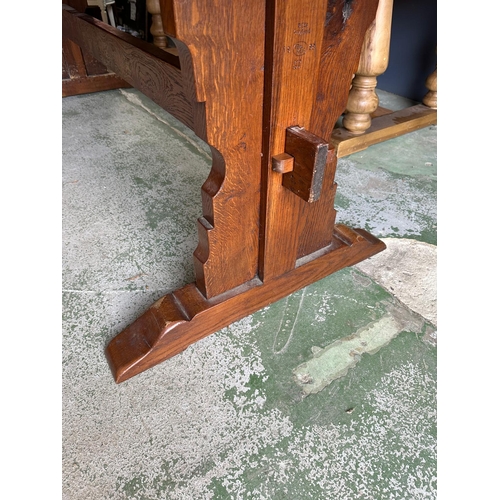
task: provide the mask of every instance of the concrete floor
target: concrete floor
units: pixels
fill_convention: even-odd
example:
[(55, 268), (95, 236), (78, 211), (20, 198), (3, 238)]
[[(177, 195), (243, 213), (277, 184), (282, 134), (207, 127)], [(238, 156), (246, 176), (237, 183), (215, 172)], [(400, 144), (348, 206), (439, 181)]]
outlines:
[[(343, 499), (436, 499), (436, 359), (437, 329), (436, 296), (436, 127), (431, 127), (388, 141), (338, 161), (337, 221), (367, 229), (387, 243), (386, 251), (354, 267), (342, 270), (198, 342), (179, 355), (122, 384), (115, 385), (104, 356), (105, 344), (158, 298), (194, 279), (191, 254), (196, 246), (196, 218), (201, 214), (199, 190), (211, 167), (208, 149), (192, 132), (134, 89), (63, 98), (63, 499), (72, 500)], [(407, 100), (379, 91), (382, 106), (395, 109), (409, 105)]]

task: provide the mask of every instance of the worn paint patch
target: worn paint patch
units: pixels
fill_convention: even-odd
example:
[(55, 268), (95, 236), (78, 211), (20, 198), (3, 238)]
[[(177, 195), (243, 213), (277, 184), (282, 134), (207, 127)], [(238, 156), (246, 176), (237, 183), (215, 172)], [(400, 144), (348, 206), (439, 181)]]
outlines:
[(399, 325), (391, 315), (387, 315), (352, 335), (337, 341), (322, 349), (313, 349), (314, 354), (313, 358), (297, 367), (294, 371), (294, 378), (306, 395), (318, 393), (334, 380), (345, 375), (350, 368), (354, 367), (364, 353), (372, 354), (391, 341), (400, 331)]
[(306, 294), (306, 288), (297, 293), (292, 294), (284, 299), (285, 305), (279, 327), (276, 332), (273, 345), (273, 354), (278, 355), (284, 352), (287, 348), (292, 340), (302, 308)]
[[(421, 317), (405, 308), (372, 279), (353, 268), (340, 271), (189, 347), (185, 352), (117, 386), (112, 378), (103, 353), (107, 341), (168, 290), (174, 289), (192, 279), (191, 254), (196, 244), (195, 220), (199, 214), (199, 187), (208, 173), (208, 160), (157, 118), (116, 91), (63, 99), (65, 121), (63, 131), (64, 220), (63, 371), (62, 499), (67, 500), (220, 500), (224, 499), (301, 500), (372, 498), (421, 500), (436, 497), (436, 348), (421, 339), (427, 325)], [(291, 376), (294, 368), (311, 358), (311, 345), (325, 347), (388, 315), (398, 323), (401, 333), (375, 354), (362, 356), (355, 368), (320, 391), (305, 398)], [(74, 120), (73, 111), (80, 113), (81, 119)]]
[(432, 244), (437, 244), (437, 223), (436, 182), (425, 179), (411, 177), (398, 174), (379, 169), (374, 171), (358, 168), (356, 161), (351, 157), (339, 159), (337, 168), (336, 179), (338, 186), (335, 202), (338, 213), (338, 221), (353, 227), (362, 227), (378, 237), (408, 237), (421, 239)]

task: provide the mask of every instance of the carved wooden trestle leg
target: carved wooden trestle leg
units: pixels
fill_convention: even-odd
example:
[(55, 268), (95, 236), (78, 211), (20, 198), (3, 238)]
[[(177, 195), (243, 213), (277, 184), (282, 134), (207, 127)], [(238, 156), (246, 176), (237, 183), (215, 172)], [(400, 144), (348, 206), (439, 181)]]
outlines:
[(209, 2), (205, 0), (160, 0), (164, 32), (175, 41), (179, 58), (150, 44), (137, 40), (63, 6), (63, 33), (195, 131), (211, 148), (213, 159), (212, 170), (202, 188), (202, 215), (198, 222), (199, 243), (194, 253), (195, 282), (165, 296), (110, 342), (105, 351), (116, 382), (122, 382), (176, 354), (194, 342), (338, 270), (372, 256), (385, 248), (382, 242), (365, 231), (336, 224), (334, 210), (336, 153), (329, 143), (330, 133), (346, 104), (352, 77), (357, 67), (365, 33), (375, 16), (378, 0), (258, 0)]

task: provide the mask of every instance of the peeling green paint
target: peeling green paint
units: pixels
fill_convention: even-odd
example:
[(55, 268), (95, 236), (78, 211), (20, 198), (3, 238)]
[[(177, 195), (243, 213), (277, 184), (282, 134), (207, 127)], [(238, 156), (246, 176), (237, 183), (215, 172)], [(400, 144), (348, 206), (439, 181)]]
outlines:
[(353, 368), (364, 353), (372, 354), (392, 340), (400, 331), (397, 323), (392, 316), (385, 316), (350, 336), (337, 341), (326, 347), (315, 351), (313, 358), (297, 367), (294, 371), (295, 380), (305, 394), (316, 393), (320, 391), (334, 380), (345, 375), (349, 369)]
[[(433, 327), (356, 268), (340, 271), (192, 345), (181, 354), (118, 386), (112, 380), (103, 352), (108, 341), (162, 295), (193, 280), (192, 253), (196, 245), (196, 220), (200, 213), (199, 188), (209, 171), (209, 159), (193, 134), (134, 90), (138, 103), (118, 90), (63, 100), (63, 244), (63, 486), (63, 500), (277, 500), (303, 500), (369, 498), (425, 500), (436, 498), (436, 346)], [(385, 236), (397, 226), (400, 236), (422, 239), (426, 228), (435, 232), (431, 190), (422, 195), (425, 183), (418, 185), (389, 171), (358, 168), (352, 154), (349, 174), (343, 199), (352, 210), (358, 205), (355, 189), (362, 180), (370, 198), (376, 200), (376, 185), (399, 193), (398, 208), (385, 214), (383, 202), (365, 218)], [(373, 354), (364, 354), (346, 374), (306, 397), (294, 379), (293, 370), (333, 344), (390, 318), (398, 327), (399, 334)], [(415, 205), (429, 206), (429, 224), (417, 213), (414, 217)], [(350, 211), (354, 221), (365, 213)], [(156, 223), (154, 231), (147, 221)]]

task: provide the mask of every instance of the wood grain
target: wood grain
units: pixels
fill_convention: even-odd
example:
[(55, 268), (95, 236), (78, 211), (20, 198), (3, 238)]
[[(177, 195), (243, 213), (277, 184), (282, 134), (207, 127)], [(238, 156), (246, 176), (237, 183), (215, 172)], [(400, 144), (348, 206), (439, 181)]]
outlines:
[(175, 21), (174, 6), (174, 0), (160, 0), (161, 12), (162, 21), (163, 27), (164, 32), (170, 36), (175, 38), (177, 37), (177, 33)]
[(82, 53), (80, 47), (67, 38), (63, 37), (62, 42), (63, 65), (69, 78), (79, 78), (87, 76), (87, 73)]
[[(353, 74), (359, 62), (359, 56), (366, 31), (374, 18), (377, 10), (378, 0), (367, 0), (360, 2), (329, 0), (322, 47), (321, 69), (316, 94), (317, 98), (311, 114), (311, 121), (308, 130), (328, 141), (334, 126), (346, 105)], [(301, 257), (331, 243), (332, 229), (335, 223), (336, 213), (334, 202), (336, 190), (335, 176), (336, 160), (327, 165), (324, 175), (322, 191), (318, 202), (309, 205), (304, 214), (304, 228), (300, 235), (297, 257)]]
[(142, 92), (189, 127), (193, 129), (193, 117), (192, 104), (186, 97), (184, 91), (184, 84), (180, 68), (179, 60), (173, 55), (139, 39), (103, 23), (87, 15), (78, 13), (63, 4), (63, 36), (71, 40), (84, 50), (88, 52), (132, 86)]
[(375, 17), (378, 0), (367, 0), (363, 2), (337, 1), (292, 0), (285, 2), (275, 0), (268, 3), (268, 12), (266, 50), (266, 102), (264, 110), (264, 136), (263, 193), (261, 207), (261, 243), (258, 275), (264, 280), (278, 276), (294, 268), (296, 260), (332, 244), (335, 219), (334, 199), (336, 188), (334, 181), (336, 160), (331, 161), (325, 169), (319, 202), (309, 203), (296, 196), (282, 185), (282, 176), (272, 170), (272, 157), (284, 152), (286, 127), (300, 126), (327, 142), (338, 118), (344, 110), (353, 74), (357, 68), (361, 48), (366, 30)]
[[(240, 285), (255, 277), (257, 271), (262, 127), (265, 5), (265, 0), (248, 0), (244, 2), (207, 2), (203, 0), (194, 0), (189, 2), (176, 1), (173, 10), (175, 18), (176, 43), (183, 70), (192, 86), (189, 91), (191, 100), (201, 104), (195, 107), (194, 131), (211, 146), (213, 161), (210, 175), (202, 187), (202, 201), (203, 215), (198, 222), (199, 244), (194, 254), (195, 262), (196, 284), (208, 299)], [(168, 21), (162, 9), (164, 27)]]
[[(193, 0), (160, 0), (163, 30), (174, 37), (178, 57), (63, 6), (63, 34), (193, 129), (212, 148), (212, 168), (202, 188), (202, 215), (198, 222), (199, 243), (194, 255), (196, 281), (163, 297), (142, 316), (110, 342), (105, 352), (117, 382), (123, 381), (182, 351), (190, 344), (251, 313), (335, 271), (354, 264), (386, 248), (383, 243), (366, 232), (335, 224), (334, 210), (336, 150), (329, 147), (330, 134), (345, 105), (366, 30), (374, 17), (378, 0), (248, 0), (244, 2)], [(64, 68), (66, 75), (80, 71), (78, 56), (69, 45), (74, 60)]]
[(333, 131), (330, 141), (331, 145), (336, 148), (338, 157), (344, 157), (367, 148), (370, 146), (431, 125), (437, 124), (437, 111), (422, 104), (420, 104), (377, 117), (372, 119), (370, 128), (362, 135), (353, 134), (343, 128), (338, 128)]
[[(87, 52), (82, 51), (80, 47), (67, 38), (63, 37), (62, 42), (63, 53), (62, 64), (62, 96), (64, 97), (105, 90), (130, 87), (129, 84), (112, 73), (99, 61)], [(79, 12), (84, 13), (87, 6), (87, 0), (63, 0), (61, 4), (65, 4)], [(102, 78), (94, 78), (97, 76), (102, 76)]]
[(331, 246), (310, 258), (303, 258), (292, 271), (265, 283), (256, 278), (236, 289), (211, 299), (206, 299), (194, 283), (188, 285), (160, 299), (138, 319), (110, 342), (106, 350), (107, 359), (116, 382), (120, 383), (148, 369), (181, 352), (193, 343), (210, 334), (334, 272), (358, 262), (385, 249), (384, 243), (362, 230), (353, 230), (344, 226), (338, 225)]
[(62, 97), (66, 97), (116, 89), (125, 88), (131, 88), (131, 85), (113, 73), (108, 73), (103, 75), (89, 76), (81, 78), (62, 79)]
[(318, 200), (321, 192), (322, 184), (327, 161), (332, 161), (333, 157), (329, 153), (328, 143), (301, 127), (288, 127), (286, 131), (285, 148), (285, 153), (294, 157), (294, 165), (292, 171), (283, 176), (282, 185), (307, 202), (311, 203)]

